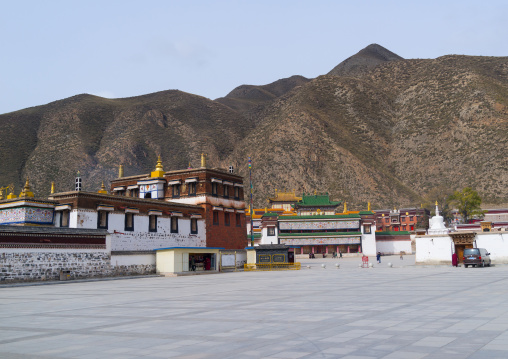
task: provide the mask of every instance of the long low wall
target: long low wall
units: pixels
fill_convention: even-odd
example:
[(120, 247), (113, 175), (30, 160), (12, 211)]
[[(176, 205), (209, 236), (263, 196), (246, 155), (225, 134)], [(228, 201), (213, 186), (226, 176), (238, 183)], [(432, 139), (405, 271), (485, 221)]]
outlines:
[[(447, 235), (426, 235), (426, 236), (416, 236), (416, 264), (451, 264), (452, 259), (453, 241), (451, 237)], [(484, 248), (489, 252), (492, 263), (496, 264), (504, 264), (508, 263), (508, 233), (504, 232), (481, 232), (476, 234), (475, 239), (477, 248)]]
[(30, 281), (47, 280), (59, 280), (61, 271), (70, 271), (71, 278), (86, 278), (110, 275), (111, 267), (109, 253), (104, 251), (84, 250), (70, 250), (36, 249), (32, 250), (28, 249), (3, 249), (0, 255), (0, 282)]
[(0, 253), (0, 283), (27, 281), (59, 280), (62, 271), (68, 272), (68, 279), (79, 279), (100, 277), (148, 274), (154, 274), (156, 270), (155, 261), (155, 254), (140, 254), (112, 256), (104, 250), (71, 249), (39, 248), (3, 248)]

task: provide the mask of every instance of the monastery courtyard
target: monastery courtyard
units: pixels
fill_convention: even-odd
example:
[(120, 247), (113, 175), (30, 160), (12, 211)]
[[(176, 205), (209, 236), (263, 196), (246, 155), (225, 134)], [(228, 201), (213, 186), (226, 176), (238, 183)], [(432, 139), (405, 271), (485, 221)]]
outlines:
[[(508, 266), (494, 266), (490, 268), (457, 268), (442, 266), (414, 266), (414, 256), (407, 256), (401, 261), (398, 256), (382, 257), (382, 264), (368, 269), (357, 268), (360, 258), (302, 260), (303, 268), (299, 271), (259, 272), (244, 272), (166, 278), (156, 277), (11, 287), (0, 286), (0, 358), (6, 358), (243, 358), (396, 358), (405, 359), (428, 358), (508, 358)], [(341, 263), (341, 269), (334, 268), (336, 261)], [(386, 266), (389, 261), (394, 263), (393, 269)]]

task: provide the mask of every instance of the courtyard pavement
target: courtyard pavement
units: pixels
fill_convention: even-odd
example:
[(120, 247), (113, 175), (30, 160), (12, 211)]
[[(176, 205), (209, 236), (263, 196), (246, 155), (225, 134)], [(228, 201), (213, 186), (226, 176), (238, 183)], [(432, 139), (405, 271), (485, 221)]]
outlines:
[[(301, 271), (243, 272), (177, 277), (158, 277), (118, 280), (12, 287), (0, 286), (0, 358), (106, 358), (110, 359), (131, 358), (383, 358), (413, 359), (424, 358), (508, 358), (508, 266), (496, 266), (489, 268), (456, 268), (445, 266), (414, 266), (414, 256), (382, 257), (382, 263), (371, 268), (358, 268), (361, 258), (323, 259), (302, 260)], [(335, 267), (335, 263), (341, 263), (340, 270)]]

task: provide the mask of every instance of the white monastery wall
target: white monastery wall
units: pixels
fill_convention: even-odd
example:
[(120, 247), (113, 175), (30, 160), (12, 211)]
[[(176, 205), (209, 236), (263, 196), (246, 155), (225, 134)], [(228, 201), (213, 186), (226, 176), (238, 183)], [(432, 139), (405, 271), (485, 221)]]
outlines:
[(375, 237), (375, 232), (376, 228), (373, 224), (371, 227), (371, 233), (369, 234), (365, 234), (364, 232), (364, 228), (363, 225), (361, 229), (362, 233), (362, 253), (367, 256), (375, 256), (377, 252), (377, 249)]
[(453, 242), (450, 236), (446, 235), (434, 235), (432, 236), (416, 236), (415, 240), (416, 242), (416, 256), (415, 258), (416, 264), (451, 264), (452, 256), (452, 246)]
[(376, 243), (376, 252), (379, 252), (393, 254), (398, 254), (402, 251), (408, 254), (412, 254), (411, 242), (410, 238), (407, 240), (396, 240), (392, 241), (388, 240), (378, 241)]
[(480, 248), (484, 248), (490, 253), (491, 261), (494, 263), (508, 263), (508, 233), (504, 232), (484, 232), (476, 234), (476, 247)]

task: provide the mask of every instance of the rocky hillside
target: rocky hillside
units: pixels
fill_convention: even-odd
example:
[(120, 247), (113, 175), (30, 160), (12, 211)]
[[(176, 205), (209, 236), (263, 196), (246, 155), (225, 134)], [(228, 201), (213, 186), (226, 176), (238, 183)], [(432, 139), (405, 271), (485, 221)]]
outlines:
[(146, 173), (153, 169), (157, 153), (161, 153), (165, 169), (185, 168), (188, 164), (197, 165), (200, 151), (208, 153), (210, 165), (225, 167), (232, 164), (247, 177), (246, 156), (252, 156), (256, 206), (265, 206), (266, 197), (277, 189), (294, 189), (298, 192), (329, 191), (334, 199), (348, 200), (350, 208), (365, 208), (368, 200), (376, 207), (418, 205), (433, 188), (445, 186), (451, 190), (473, 185), (490, 204), (508, 204), (508, 57), (447, 56), (426, 60), (406, 60), (374, 43), (342, 62), (326, 75), (313, 79), (295, 76), (262, 86), (242, 85), (216, 101), (178, 91), (168, 91), (131, 98), (110, 100), (88, 95), (80, 95), (46, 105), (0, 115), (3, 162), (0, 172), (0, 185), (15, 182), (18, 191), (28, 174), (37, 194), (45, 195), (49, 190), (51, 180), (57, 181), (57, 190), (71, 190), (75, 173), (81, 170), (85, 189), (97, 190), (101, 181), (116, 177), (118, 164), (124, 163), (126, 174)]

